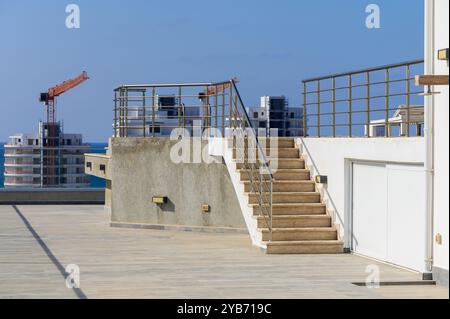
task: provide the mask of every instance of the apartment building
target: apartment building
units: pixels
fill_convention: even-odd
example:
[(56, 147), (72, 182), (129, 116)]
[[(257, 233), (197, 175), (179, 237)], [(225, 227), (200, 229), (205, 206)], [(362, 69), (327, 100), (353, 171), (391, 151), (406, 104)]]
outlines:
[(250, 119), (254, 128), (257, 128), (260, 133), (262, 128), (266, 135), (268, 134), (270, 129), (277, 129), (279, 137), (302, 136), (303, 116), (302, 107), (289, 107), (288, 99), (284, 96), (263, 96), (259, 99), (261, 100), (260, 107), (252, 108), (247, 109)]
[(5, 150), (4, 173), (4, 182), (5, 188), (28, 187), (34, 188), (55, 187), (75, 188), (84, 187), (89, 187), (90, 183), (88, 176), (84, 174), (84, 154), (90, 152), (90, 146), (83, 143), (82, 134), (66, 134), (62, 132), (62, 124), (56, 123), (56, 140), (53, 146), (49, 147), (49, 141), (47, 137), (47, 126), (45, 122), (39, 122), (39, 134), (30, 134), (22, 133), (13, 135), (9, 137), (9, 142), (4, 145)]

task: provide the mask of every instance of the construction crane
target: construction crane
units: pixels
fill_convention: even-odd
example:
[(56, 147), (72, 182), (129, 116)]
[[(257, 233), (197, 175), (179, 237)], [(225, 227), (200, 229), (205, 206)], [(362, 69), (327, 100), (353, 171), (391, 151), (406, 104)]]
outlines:
[(40, 95), (40, 102), (43, 102), (47, 108), (47, 124), (50, 126), (54, 126), (56, 118), (56, 97), (74, 88), (82, 83), (88, 79), (89, 79), (87, 72), (83, 71), (80, 75), (72, 79), (62, 82), (62, 83), (48, 89), (48, 92), (42, 93)]
[(46, 168), (44, 170), (43, 168), (42, 185), (47, 187), (52, 186), (57, 186), (59, 183), (59, 178), (58, 167), (59, 163), (56, 158), (59, 157), (58, 145), (59, 133), (58, 135), (59, 126), (56, 122), (56, 97), (74, 88), (90, 78), (84, 70), (80, 75), (72, 79), (63, 82), (53, 87), (49, 88), (47, 92), (40, 94), (40, 102), (43, 102), (47, 109), (47, 122), (44, 124), (42, 132), (42, 140), (41, 165)]

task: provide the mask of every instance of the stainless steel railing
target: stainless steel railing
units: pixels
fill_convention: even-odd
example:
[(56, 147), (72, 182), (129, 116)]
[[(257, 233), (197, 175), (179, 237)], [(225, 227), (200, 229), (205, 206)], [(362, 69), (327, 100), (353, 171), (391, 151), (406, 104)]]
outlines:
[(276, 138), (268, 139), (264, 136), (257, 136), (256, 132), (252, 125), (234, 81), (232, 80), (232, 84), (230, 93), (235, 92), (231, 112), (233, 120), (232, 128), (234, 131), (234, 143), (233, 145), (236, 150), (236, 158), (238, 163), (242, 164), (242, 169), (248, 177), (250, 186), (250, 194), (254, 194), (257, 200), (258, 214), (264, 218), (264, 222), (269, 231), (269, 241), (272, 241), (273, 225), (272, 203), (273, 205), (273, 176), (270, 164), (266, 157), (266, 143), (268, 140), (272, 148), (274, 142), (277, 147)]
[(256, 196), (256, 203), (260, 216), (264, 217), (265, 223), (270, 232), (270, 240), (272, 232), (272, 205), (273, 175), (262, 144), (265, 140), (265, 136), (258, 137), (252, 125), (234, 79), (217, 83), (186, 83), (162, 84), (122, 85), (114, 90), (114, 110), (113, 137), (145, 137), (168, 136), (175, 130), (178, 136), (180, 131), (190, 136), (200, 133), (202, 137), (206, 131), (208, 136), (223, 137), (229, 139), (236, 155), (236, 160), (242, 171), (248, 177), (250, 185), (249, 197)]
[(422, 92), (414, 89), (414, 74), (423, 74), (423, 60), (415, 60), (405, 62), (341, 73), (303, 80), (303, 137), (366, 137), (423, 136), (424, 106)]

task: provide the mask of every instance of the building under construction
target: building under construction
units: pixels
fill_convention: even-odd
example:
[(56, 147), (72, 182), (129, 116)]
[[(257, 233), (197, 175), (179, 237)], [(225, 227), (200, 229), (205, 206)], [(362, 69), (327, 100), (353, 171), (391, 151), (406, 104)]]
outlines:
[(83, 143), (81, 134), (64, 134), (61, 123), (55, 123), (55, 136), (52, 137), (54, 145), (49, 146), (48, 129), (48, 122), (39, 122), (39, 134), (17, 134), (10, 136), (9, 143), (5, 145), (5, 167), (4, 174), (5, 180), (4, 184), (5, 188), (22, 187), (42, 188), (47, 187), (61, 187), (70, 188), (89, 187), (90, 183), (88, 176), (84, 174), (84, 154), (90, 152), (90, 146)]
[(82, 72), (77, 78), (71, 79), (49, 89), (40, 95), (40, 100), (46, 107), (47, 121), (39, 123), (39, 134), (18, 134), (10, 136), (9, 143), (5, 145), (5, 167), (4, 172), (6, 188), (15, 187), (85, 187), (89, 187), (89, 177), (84, 174), (84, 154), (90, 151), (90, 146), (83, 143), (81, 134), (64, 134), (61, 122), (56, 120), (56, 97), (77, 86), (88, 79), (86, 72)]

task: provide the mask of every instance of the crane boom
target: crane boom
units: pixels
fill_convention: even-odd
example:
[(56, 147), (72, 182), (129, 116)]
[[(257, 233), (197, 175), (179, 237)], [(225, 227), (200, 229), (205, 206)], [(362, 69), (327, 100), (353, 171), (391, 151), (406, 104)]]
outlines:
[(80, 75), (72, 79), (67, 80), (53, 87), (49, 88), (47, 92), (40, 94), (40, 102), (42, 102), (46, 105), (47, 109), (47, 122), (50, 125), (54, 125), (55, 121), (55, 103), (56, 105), (55, 98), (58, 96), (74, 88), (82, 83), (88, 79), (89, 79), (87, 72), (83, 71)]
[(66, 92), (79, 85), (85, 81), (89, 78), (86, 71), (83, 71), (80, 75), (72, 79), (62, 82), (62, 83), (48, 89), (48, 95), (47, 100), (51, 100), (60, 95)]

